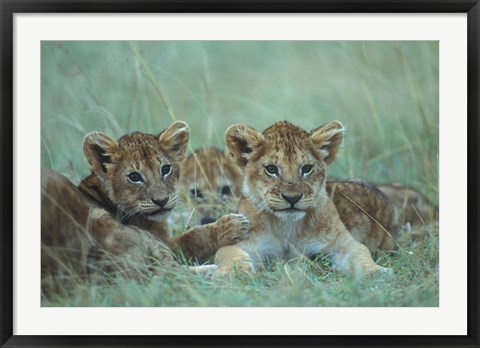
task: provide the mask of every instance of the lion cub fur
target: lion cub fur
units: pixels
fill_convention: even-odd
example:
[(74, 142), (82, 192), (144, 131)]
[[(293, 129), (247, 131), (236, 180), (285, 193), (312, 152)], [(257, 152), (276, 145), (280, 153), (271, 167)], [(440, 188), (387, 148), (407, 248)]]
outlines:
[(438, 219), (438, 208), (433, 205), (426, 196), (416, 189), (407, 185), (396, 183), (386, 183), (384, 184), (377, 184), (376, 187), (385, 194), (396, 208), (398, 215), (398, 221), (400, 225), (405, 225), (409, 224), (413, 227), (419, 227)]

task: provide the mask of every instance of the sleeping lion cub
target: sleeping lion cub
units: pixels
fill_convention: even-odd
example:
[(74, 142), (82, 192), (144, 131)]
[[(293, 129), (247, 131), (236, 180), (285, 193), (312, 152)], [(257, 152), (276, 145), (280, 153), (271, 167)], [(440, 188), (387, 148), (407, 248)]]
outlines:
[(187, 157), (182, 168), (182, 173), (180, 181), (182, 188), (186, 191), (185, 194), (189, 198), (201, 224), (214, 222), (220, 216), (228, 212), (237, 212), (239, 199), (241, 194), (241, 185), (243, 181), (243, 176), (235, 163), (230, 160), (230, 156), (226, 152), (214, 147), (198, 149)]
[[(77, 188), (68, 179), (57, 173), (49, 171), (42, 171), (42, 207), (41, 211), (42, 247), (42, 285), (54, 283), (56, 279), (86, 274), (88, 260), (104, 261), (109, 257), (120, 256), (115, 261), (116, 270), (129, 273), (135, 266), (135, 262), (152, 264), (159, 263), (180, 268), (172, 252), (180, 252), (188, 259), (196, 259), (201, 262), (213, 256), (219, 247), (233, 244), (247, 236), (249, 227), (248, 222), (244, 216), (233, 214), (222, 217), (214, 223), (194, 228), (176, 237), (172, 236), (166, 220), (177, 201), (176, 189), (182, 163), (189, 140), (189, 128), (185, 122), (175, 122), (158, 136), (135, 132), (125, 135), (117, 141), (100, 132), (89, 133), (84, 139), (83, 150), (92, 172)], [(205, 271), (210, 267), (191, 267), (192, 271)]]
[(327, 167), (334, 162), (343, 139), (344, 129), (340, 122), (333, 121), (309, 133), (287, 122), (278, 122), (261, 133), (245, 125), (238, 124), (230, 127), (226, 133), (226, 145), (234, 161), (244, 173), (243, 193), (238, 211), (249, 219), (251, 226), (250, 235), (235, 246), (228, 246), (220, 249), (216, 254), (215, 263), (219, 266), (216, 275), (220, 276), (238, 271), (254, 272), (269, 259), (289, 259), (302, 255), (313, 257), (320, 253), (328, 255), (338, 270), (355, 277), (376, 276), (384, 275), (390, 278), (395, 277), (390, 269), (379, 266), (373, 261), (370, 250), (365, 245), (377, 245), (379, 235), (369, 234), (362, 236), (361, 244), (355, 239), (342, 222), (333, 203), (326, 192)]

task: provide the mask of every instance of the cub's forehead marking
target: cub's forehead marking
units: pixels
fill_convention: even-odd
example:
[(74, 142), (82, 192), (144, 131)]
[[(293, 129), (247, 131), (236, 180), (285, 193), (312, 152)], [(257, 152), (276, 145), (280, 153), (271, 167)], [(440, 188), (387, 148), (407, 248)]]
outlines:
[(266, 129), (263, 133), (265, 138), (265, 142), (271, 147), (277, 148), (284, 151), (286, 155), (289, 155), (296, 151), (297, 148), (305, 148), (308, 142), (309, 138), (309, 134), (303, 129), (299, 127), (293, 125), (287, 122), (279, 122)]
[(157, 154), (159, 155), (153, 156), (153, 159), (157, 161), (161, 164), (165, 164), (166, 163), (170, 164), (171, 160), (168, 157), (161, 154)]
[(264, 156), (262, 161), (264, 165), (273, 164), (278, 165), (287, 164), (296, 166), (300, 164), (310, 163), (316, 159), (308, 152), (306, 152), (310, 150), (301, 149), (297, 149), (289, 155), (287, 155), (282, 151), (276, 151), (270, 154), (267, 152)]
[(265, 140), (263, 148), (267, 150), (266, 153), (271, 158), (277, 161), (282, 161), (292, 163), (297, 163), (300, 161), (307, 161), (313, 157), (310, 153), (311, 143), (309, 135), (305, 130), (287, 123), (282, 122), (271, 127), (264, 132)]
[(156, 170), (159, 164), (170, 163), (171, 161), (164, 151), (158, 138), (152, 135), (137, 133), (134, 132), (126, 135), (119, 140), (119, 144), (125, 156), (133, 161), (136, 161), (136, 169), (140, 170), (142, 166), (151, 170)]
[(157, 137), (151, 135), (135, 132), (126, 135), (119, 139), (118, 143), (119, 143), (120, 148), (124, 150), (127, 154), (135, 158), (148, 158), (162, 152), (161, 144)]

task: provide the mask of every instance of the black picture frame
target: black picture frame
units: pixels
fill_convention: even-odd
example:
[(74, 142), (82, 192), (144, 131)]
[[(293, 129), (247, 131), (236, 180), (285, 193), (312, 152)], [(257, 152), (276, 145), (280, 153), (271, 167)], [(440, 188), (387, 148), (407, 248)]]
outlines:
[[(203, 0), (195, 1), (163, 0), (137, 1), (133, 0), (115, 1), (80, 0), (76, 1), (58, 0), (19, 1), (11, 0), (0, 0), (1, 20), (1, 78), (2, 82), (0, 130), (1, 151), (0, 192), (1, 252), (0, 302), (0, 340), (2, 347), (77, 346), (159, 346), (163, 347), (194, 346), (317, 346), (394, 346), (411, 347), (418, 346), (479, 347), (479, 253), (480, 247), (478, 235), (480, 214), (478, 208), (479, 186), (479, 106), (479, 25), (480, 5), (478, 0), (412, 0), (396, 1), (376, 0), (364, 1), (342, 0), (301, 0), (297, 1), (265, 0), (235, 0), (231, 1)], [(13, 232), (13, 183), (16, 179), (13, 170), (14, 153), (13, 142), (13, 42), (14, 38), (13, 17), (15, 13), (96, 13), (144, 13), (148, 12), (179, 13), (225, 13), (229, 12), (294, 13), (310, 12), (379, 13), (439, 13), (446, 12), (467, 13), (468, 37), (468, 225), (468, 316), (467, 320), (468, 332), (466, 336), (23, 336), (13, 335)]]

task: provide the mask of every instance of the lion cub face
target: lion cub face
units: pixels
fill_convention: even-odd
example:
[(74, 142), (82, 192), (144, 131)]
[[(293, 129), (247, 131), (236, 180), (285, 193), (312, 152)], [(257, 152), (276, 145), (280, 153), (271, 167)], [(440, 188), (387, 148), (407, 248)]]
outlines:
[(226, 212), (238, 211), (238, 199), (241, 193), (241, 183), (243, 179), (241, 174), (236, 164), (232, 162), (225, 152), (216, 148), (203, 148), (198, 149), (185, 160), (182, 170), (181, 181), (183, 188), (187, 190), (186, 194), (190, 197), (200, 218), (200, 223), (205, 224), (213, 222)]
[(245, 174), (243, 192), (247, 199), (261, 210), (272, 214), (283, 221), (300, 220), (310, 211), (314, 210), (325, 195), (325, 183), (327, 167), (335, 160), (339, 147), (343, 139), (344, 127), (338, 122), (334, 121), (315, 130), (308, 132), (287, 122), (280, 122), (275, 124), (261, 133), (245, 125), (233, 125), (226, 132), (226, 144), (233, 159)]
[(180, 166), (185, 154), (189, 139), (189, 128), (185, 122), (176, 122), (158, 136), (135, 132), (126, 135), (116, 141), (101, 132), (94, 132), (87, 135), (84, 140), (83, 146), (84, 154), (94, 175), (98, 177), (103, 187), (107, 192), (112, 205), (116, 206), (123, 220), (136, 216), (155, 221), (161, 221), (165, 219), (174, 207), (177, 201), (176, 186), (179, 176)]

